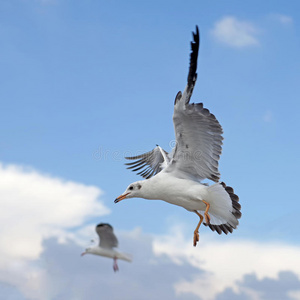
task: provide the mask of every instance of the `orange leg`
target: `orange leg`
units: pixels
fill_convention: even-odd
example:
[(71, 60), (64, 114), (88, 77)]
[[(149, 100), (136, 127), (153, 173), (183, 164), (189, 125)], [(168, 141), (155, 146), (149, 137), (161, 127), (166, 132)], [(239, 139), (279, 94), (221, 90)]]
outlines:
[(210, 219), (211, 219), (208, 213), (209, 207), (210, 209), (210, 204), (207, 202), (203, 200), (201, 201), (206, 204), (206, 209), (204, 213), (205, 219), (206, 224), (209, 225), (210, 223)]
[(198, 241), (199, 241), (199, 229), (201, 224), (202, 224), (204, 217), (199, 213), (197, 213), (199, 212), (195, 210), (194, 212), (200, 217), (200, 220), (194, 232), (193, 245), (196, 246)]

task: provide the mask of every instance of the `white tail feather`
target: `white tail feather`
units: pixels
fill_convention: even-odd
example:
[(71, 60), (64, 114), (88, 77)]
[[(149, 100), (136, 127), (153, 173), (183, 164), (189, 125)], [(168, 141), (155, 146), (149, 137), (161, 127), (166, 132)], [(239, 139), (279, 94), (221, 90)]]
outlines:
[(208, 187), (208, 199), (205, 200), (210, 204), (209, 214), (211, 218), (210, 223), (213, 225), (230, 224), (234, 229), (238, 225), (238, 221), (232, 213), (234, 209), (232, 205), (232, 201), (228, 193), (225, 189), (219, 182)]
[(132, 257), (128, 254), (126, 253), (117, 252), (119, 253), (115, 256), (119, 259), (124, 260), (130, 262), (132, 261)]

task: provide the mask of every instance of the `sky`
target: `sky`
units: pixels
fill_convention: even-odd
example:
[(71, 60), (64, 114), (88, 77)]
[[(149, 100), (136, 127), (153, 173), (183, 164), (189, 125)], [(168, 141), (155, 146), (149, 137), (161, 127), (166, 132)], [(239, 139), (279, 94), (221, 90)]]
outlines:
[[(0, 0), (0, 294), (8, 300), (60, 299), (155, 299), (164, 299), (237, 300), (300, 299), (300, 258), (299, 217), (300, 204), (298, 189), (300, 161), (298, 155), (300, 144), (297, 131), (299, 127), (300, 65), (300, 3), (296, 1), (186, 1)], [(238, 229), (228, 235), (219, 235), (206, 227), (200, 227), (200, 240), (197, 247), (192, 246), (193, 233), (198, 221), (197, 216), (179, 207), (159, 201), (128, 199), (114, 205), (114, 199), (125, 191), (130, 183), (140, 179), (136, 174), (126, 169), (124, 157), (150, 151), (157, 144), (169, 152), (174, 145), (173, 104), (177, 92), (185, 88), (189, 63), (190, 43), (196, 24), (199, 28), (201, 37), (198, 64), (198, 77), (191, 102), (202, 102), (218, 119), (224, 130), (223, 150), (219, 165), (222, 181), (233, 187), (240, 200), (243, 214)], [(79, 256), (97, 238), (94, 228), (100, 222), (111, 223), (119, 240), (119, 249), (132, 255), (133, 263), (119, 261), (120, 272), (113, 273), (111, 259), (89, 255)]]

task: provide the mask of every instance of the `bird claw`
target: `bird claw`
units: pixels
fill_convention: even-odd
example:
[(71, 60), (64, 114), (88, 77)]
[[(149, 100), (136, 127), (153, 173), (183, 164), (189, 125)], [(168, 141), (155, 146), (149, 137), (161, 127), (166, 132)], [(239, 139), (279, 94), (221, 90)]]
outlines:
[(197, 243), (199, 240), (199, 235), (198, 231), (194, 231), (193, 246), (196, 247)]
[(114, 261), (113, 268), (114, 272), (119, 271), (118, 264), (117, 266), (117, 261), (115, 258)]
[(115, 265), (114, 263), (113, 268), (114, 272), (119, 271), (118, 265)]

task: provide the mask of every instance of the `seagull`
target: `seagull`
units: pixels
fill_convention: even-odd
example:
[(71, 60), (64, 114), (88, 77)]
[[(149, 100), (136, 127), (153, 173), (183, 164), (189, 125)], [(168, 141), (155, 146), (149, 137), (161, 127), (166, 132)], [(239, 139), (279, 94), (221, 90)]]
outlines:
[(117, 259), (121, 259), (130, 262), (132, 261), (131, 257), (127, 254), (118, 251), (113, 247), (118, 247), (118, 241), (113, 231), (113, 227), (110, 224), (106, 223), (101, 223), (96, 226), (95, 230), (98, 235), (100, 240), (99, 245), (92, 247), (86, 249), (81, 255), (82, 256), (86, 254), (92, 254), (106, 257), (113, 258), (114, 262), (113, 265), (113, 269), (115, 272), (119, 270), (117, 263)]
[[(220, 174), (218, 170), (218, 162), (222, 149), (222, 127), (214, 115), (207, 109), (203, 107), (203, 103), (190, 103), (191, 96), (197, 79), (197, 63), (199, 47), (199, 29), (196, 25), (196, 32), (193, 32), (193, 40), (191, 44), (190, 63), (186, 86), (183, 92), (179, 91), (175, 98), (173, 119), (176, 141), (175, 147), (169, 153), (157, 145), (152, 151), (137, 156), (125, 158), (134, 161), (126, 164), (133, 171), (137, 171), (145, 180), (135, 182), (129, 185), (123, 194), (116, 198), (114, 202), (117, 203), (125, 199), (137, 197), (152, 200), (162, 200), (174, 205), (180, 206), (191, 212), (197, 214), (200, 219), (194, 231), (193, 240), (193, 245), (196, 246), (199, 239), (199, 228), (202, 223), (219, 234), (223, 233), (227, 234), (237, 228), (241, 214), (239, 200), (233, 189), (220, 181)], [(203, 182), (204, 178), (213, 181), (212, 185)]]

